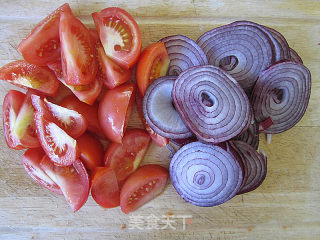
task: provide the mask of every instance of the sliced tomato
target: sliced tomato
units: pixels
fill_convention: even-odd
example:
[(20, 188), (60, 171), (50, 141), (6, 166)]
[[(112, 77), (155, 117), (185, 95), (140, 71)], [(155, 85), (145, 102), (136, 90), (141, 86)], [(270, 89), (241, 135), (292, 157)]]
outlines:
[(18, 60), (7, 64), (0, 69), (0, 79), (8, 82), (22, 88), (27, 89), (33, 89), (45, 95), (53, 96), (58, 92), (59, 82), (54, 73), (47, 67), (42, 66), (37, 66), (29, 63), (23, 60)]
[(101, 206), (105, 208), (112, 208), (116, 207), (120, 205), (120, 189), (118, 185), (118, 183), (115, 172), (110, 168), (104, 167), (98, 167), (95, 171), (92, 179), (91, 194), (94, 200)]
[(38, 95), (32, 95), (31, 97), (33, 106), (37, 111), (42, 113), (46, 119), (55, 123), (69, 135), (72, 137), (76, 138), (82, 135), (86, 131), (88, 124), (86, 118), (76, 111), (60, 106), (50, 102), (45, 99), (43, 101)]
[(103, 83), (102, 84), (101, 76), (98, 74), (93, 82), (87, 85), (82, 85), (76, 86), (67, 84), (64, 80), (63, 75), (61, 61), (58, 61), (47, 65), (49, 68), (54, 71), (59, 81), (65, 86), (70, 89), (77, 98), (81, 101), (90, 105), (92, 105), (96, 100), (101, 92)]
[(128, 83), (107, 91), (106, 91), (99, 104), (98, 115), (99, 122), (102, 129), (107, 138), (114, 142), (121, 143), (124, 133), (126, 129), (131, 112), (135, 97), (134, 98), (135, 90), (135, 85)]
[(89, 194), (89, 178), (86, 170), (80, 160), (76, 160), (72, 165), (68, 166), (59, 166), (53, 163), (48, 157), (49, 156), (44, 156), (40, 163), (40, 166), (43, 170), (60, 188), (62, 192), (68, 203), (74, 212), (78, 211), (85, 203), (87, 201)]
[(103, 166), (103, 159), (104, 151), (103, 146), (99, 140), (98, 140), (93, 136), (89, 133), (85, 133), (77, 139), (78, 146), (80, 153), (80, 159), (83, 163), (85, 167), (88, 171), (92, 171), (97, 167)]
[(19, 111), (19, 113), (16, 119), (16, 120), (13, 132), (15, 136), (19, 139), (22, 145), (27, 148), (35, 148), (40, 147), (40, 143), (37, 137), (35, 129), (35, 125), (33, 116), (34, 114), (34, 109), (32, 105), (31, 98), (32, 92), (28, 91), (26, 95), (23, 103)]
[(62, 67), (64, 79), (67, 84), (72, 85), (85, 85), (89, 84), (93, 82), (96, 76), (98, 68), (95, 57), (94, 46), (92, 43), (89, 31), (72, 13), (68, 12), (61, 12), (60, 17), (60, 30), (61, 52)]
[(24, 154), (22, 157), (22, 162), (23, 166), (30, 177), (37, 183), (51, 191), (60, 195), (62, 195), (63, 194), (58, 185), (41, 169), (40, 164), (40, 163), (42, 159), (45, 155), (45, 153), (42, 148), (35, 148), (31, 149), (28, 149)]
[(122, 143), (114, 143), (109, 144), (104, 157), (105, 166), (112, 168), (114, 170), (118, 180), (120, 182), (124, 181), (126, 178), (136, 170), (144, 156), (149, 146), (151, 140), (149, 134), (145, 130), (141, 129), (128, 129), (125, 134), (122, 140)]
[(99, 34), (99, 36), (106, 54), (109, 57), (121, 66), (126, 69), (128, 69), (134, 65), (137, 61), (139, 57), (141, 49), (141, 42), (140, 31), (138, 25), (131, 15), (127, 12), (120, 8), (113, 7), (104, 9), (100, 13), (96, 12), (92, 14), (93, 19)]
[(76, 111), (84, 116), (87, 120), (88, 124), (88, 128), (87, 130), (95, 134), (99, 137), (101, 138), (105, 138), (105, 137), (99, 123), (98, 118), (98, 108), (99, 104), (97, 103), (92, 104), (94, 105), (89, 105), (78, 100), (74, 95), (71, 95), (66, 97), (61, 101), (60, 106)]
[(3, 121), (3, 126), (4, 136), (6, 140), (8, 147), (14, 149), (19, 150), (25, 148), (21, 143), (19, 139), (14, 133), (14, 129), (17, 117), (20, 109), (23, 104), (25, 98), (25, 94), (21, 92), (14, 90), (10, 90), (6, 95), (4, 99), (3, 106), (3, 111), (2, 115)]
[(135, 210), (143, 205), (149, 201), (153, 199), (163, 191), (168, 181), (169, 173), (167, 169), (161, 166), (153, 164), (148, 164), (150, 165), (145, 165), (139, 168), (132, 174), (128, 178), (121, 189), (120, 196), (120, 202), (121, 210), (127, 214)]
[(143, 98), (139, 92), (136, 93), (136, 98), (137, 108), (139, 115), (145, 128), (154, 142), (159, 146), (162, 147), (166, 146), (169, 142), (169, 139), (161, 136), (156, 133), (147, 123), (144, 117), (142, 107)]
[(45, 119), (43, 113), (39, 112), (35, 112), (34, 117), (37, 133), (41, 146), (52, 161), (60, 165), (65, 166), (73, 164), (80, 155), (77, 144), (77, 141), (71, 137), (62, 129), (56, 124)]
[(152, 44), (145, 48), (140, 57), (137, 66), (136, 75), (137, 83), (140, 93), (144, 96), (148, 86), (156, 79), (160, 77), (165, 76), (167, 73), (170, 61), (166, 48), (163, 42), (158, 42)]
[(37, 24), (29, 34), (22, 41), (19, 45), (18, 49), (21, 53), (26, 61), (35, 65), (44, 66), (60, 58), (60, 47), (59, 30), (60, 16), (60, 12), (64, 11), (67, 12), (72, 12), (70, 7), (68, 3), (65, 3), (47, 16), (47, 17)]

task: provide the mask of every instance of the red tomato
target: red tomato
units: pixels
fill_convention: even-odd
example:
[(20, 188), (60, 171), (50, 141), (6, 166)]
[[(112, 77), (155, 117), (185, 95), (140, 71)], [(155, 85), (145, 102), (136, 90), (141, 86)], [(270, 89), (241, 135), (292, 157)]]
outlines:
[(166, 146), (169, 142), (169, 139), (161, 136), (159, 135), (152, 129), (150, 127), (147, 123), (144, 117), (142, 107), (143, 98), (140, 93), (141, 92), (137, 92), (136, 97), (137, 109), (140, 117), (142, 121), (145, 128), (154, 142), (159, 146), (162, 147)]
[(103, 159), (104, 151), (103, 146), (100, 141), (95, 138), (95, 137), (88, 133), (85, 133), (77, 139), (77, 142), (80, 153), (80, 159), (83, 163), (85, 167), (88, 171), (93, 171), (96, 167), (103, 166)]
[(72, 137), (76, 138), (82, 135), (86, 131), (88, 124), (86, 118), (76, 111), (54, 104), (50, 102), (45, 99), (43, 101), (38, 95), (32, 95), (31, 97), (33, 106), (37, 111), (42, 113), (46, 119), (55, 123), (69, 135)]
[(73, 110), (74, 110), (81, 114), (87, 119), (88, 125), (88, 131), (89, 131), (95, 134), (101, 138), (105, 138), (105, 137), (99, 123), (98, 118), (98, 103), (96, 103), (92, 105), (91, 106), (80, 101), (73, 95), (70, 95), (65, 98), (61, 101), (60, 106)]
[(64, 4), (50, 14), (44, 19), (39, 23), (36, 26), (22, 41), (19, 45), (18, 49), (21, 53), (26, 61), (35, 65), (44, 66), (60, 58), (60, 43), (59, 34), (60, 12), (63, 11), (68, 12), (72, 12), (70, 7), (68, 3)]
[(149, 201), (153, 199), (163, 191), (166, 185), (169, 175), (169, 173), (167, 169), (161, 166), (153, 164), (148, 164), (150, 165), (145, 165), (137, 169), (125, 182), (121, 190), (120, 195), (120, 205), (123, 212), (127, 214), (135, 210), (143, 205)]
[(124, 180), (132, 173), (136, 170), (144, 156), (147, 150), (151, 140), (149, 134), (145, 130), (141, 129), (128, 129), (125, 134), (123, 138), (122, 143), (111, 143), (108, 147), (105, 154), (104, 161), (106, 166), (111, 168), (115, 171), (118, 181), (121, 182)]
[(3, 106), (3, 126), (4, 136), (6, 140), (8, 147), (10, 148), (19, 150), (24, 148), (21, 144), (21, 143), (18, 137), (14, 133), (14, 129), (17, 117), (20, 109), (23, 104), (25, 98), (25, 94), (21, 92), (14, 90), (10, 90), (6, 95), (4, 99)]
[(166, 48), (163, 42), (158, 42), (153, 44), (152, 44), (145, 48), (140, 57), (137, 66), (136, 76), (137, 82), (138, 87), (143, 97), (148, 87), (155, 79), (160, 77), (165, 76), (168, 70), (169, 65), (170, 61)]
[(112, 208), (116, 207), (120, 205), (120, 191), (115, 173), (112, 169), (105, 167), (98, 167), (95, 171), (92, 179), (91, 194), (94, 200), (101, 206), (105, 208)]
[(116, 7), (112, 7), (104, 9), (100, 12), (96, 12), (92, 14), (93, 19), (99, 34), (99, 36), (106, 54), (108, 56), (124, 68), (128, 69), (134, 65), (138, 59), (141, 49), (141, 42), (140, 31), (138, 26), (136, 22), (130, 14), (124, 10)]
[(98, 74), (96, 78), (92, 83), (91, 83), (87, 85), (78, 85), (78, 86), (66, 84), (63, 77), (61, 61), (59, 61), (54, 63), (48, 64), (49, 68), (54, 71), (59, 81), (65, 86), (70, 89), (77, 98), (81, 101), (90, 105), (91, 105), (95, 102), (99, 95), (102, 89), (103, 84)]
[(23, 60), (18, 60), (7, 64), (0, 69), (0, 79), (8, 82), (15, 85), (26, 89), (30, 88), (35, 90), (46, 95), (53, 96), (58, 92), (59, 82), (56, 77), (54, 73), (47, 67), (42, 67), (31, 64)]
[(58, 185), (41, 169), (40, 164), (41, 160), (45, 155), (45, 153), (42, 148), (36, 148), (32, 149), (28, 149), (24, 154), (22, 157), (22, 164), (26, 171), (33, 180), (37, 183), (53, 192), (61, 195), (63, 194)]
[(40, 166), (44, 171), (60, 188), (68, 203), (74, 212), (78, 211), (85, 203), (87, 201), (89, 194), (89, 178), (86, 170), (80, 160), (76, 160), (73, 165), (67, 166), (59, 166), (55, 164), (46, 156), (40, 161)]
[(104, 133), (110, 140), (114, 142), (121, 143), (123, 135), (126, 129), (127, 125), (131, 112), (134, 101), (135, 85), (127, 83), (116, 88), (106, 91), (99, 104), (98, 117), (100, 125)]
[(89, 31), (71, 12), (61, 12), (60, 17), (60, 33), (61, 51), (62, 67), (64, 79), (67, 84), (72, 85), (85, 85), (89, 84), (93, 82), (96, 76), (98, 68), (95, 57), (94, 47), (92, 43)]
[(78, 158), (80, 154), (79, 149), (78, 151), (77, 141), (71, 137), (63, 130), (56, 124), (45, 119), (43, 113), (39, 112), (35, 112), (34, 117), (37, 133), (41, 146), (52, 161), (60, 165), (65, 166), (70, 165), (75, 162)]

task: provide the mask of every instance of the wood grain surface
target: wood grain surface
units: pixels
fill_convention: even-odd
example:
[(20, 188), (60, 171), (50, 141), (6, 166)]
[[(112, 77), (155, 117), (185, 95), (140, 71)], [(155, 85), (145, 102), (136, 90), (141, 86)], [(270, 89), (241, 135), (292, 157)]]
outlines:
[[(207, 1), (203, 0), (183, 1), (176, 0), (154, 1), (150, 0), (138, 1), (127, 1), (73, 0), (69, 2), (75, 14), (88, 26), (93, 26), (91, 13), (110, 6), (122, 7), (134, 16), (141, 28), (143, 47), (168, 35), (175, 34), (184, 34), (196, 40), (202, 34), (209, 29), (238, 20), (251, 20), (275, 28), (286, 37), (291, 47), (299, 53), (312, 74), (312, 92), (309, 106), (305, 115), (298, 125), (283, 134), (273, 136), (272, 144), (268, 145), (262, 135), (260, 147), (268, 154), (268, 172), (266, 180), (260, 188), (250, 193), (237, 196), (230, 201), (220, 206), (209, 208), (200, 208), (184, 202), (178, 195), (170, 183), (162, 195), (132, 214), (124, 215), (119, 208), (108, 210), (100, 208), (89, 196), (88, 203), (78, 212), (73, 214), (63, 197), (55, 195), (39, 186), (28, 177), (21, 164), (21, 156), (23, 152), (8, 149), (4, 140), (2, 125), (0, 129), (1, 138), (0, 171), (0, 239), (136, 239), (143, 240), (166, 239), (295, 239), (320, 239), (320, 78), (320, 0), (271, 0), (267, 1), (251, 0), (215, 0)], [(16, 59), (22, 58), (16, 49), (22, 38), (44, 17), (65, 2), (44, 0), (0, 0), (0, 66)], [(142, 163), (157, 163), (165, 166), (169, 165), (169, 150), (152, 145)], [(164, 229), (147, 229), (148, 220), (151, 215), (163, 221), (170, 218), (175, 229), (160, 224)], [(15, 88), (1, 81), (0, 86), (0, 99), (1, 105), (7, 90)], [(142, 126), (135, 110), (130, 121), (130, 127)], [(144, 223), (140, 230), (132, 225), (137, 218), (143, 219)], [(184, 230), (182, 218), (176, 218), (180, 215), (189, 217)]]

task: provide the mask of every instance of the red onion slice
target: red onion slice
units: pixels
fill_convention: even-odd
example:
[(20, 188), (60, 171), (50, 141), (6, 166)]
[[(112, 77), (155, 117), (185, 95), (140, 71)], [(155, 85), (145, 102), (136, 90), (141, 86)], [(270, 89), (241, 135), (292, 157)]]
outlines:
[(301, 58), (298, 54), (294, 49), (290, 48), (290, 59), (295, 62), (302, 64), (303, 64), (303, 62)]
[[(275, 58), (274, 56), (275, 48), (273, 42), (269, 39), (273, 36), (261, 26), (257, 24), (249, 22), (236, 22), (231, 24), (219, 27), (211, 30), (200, 36), (196, 43), (203, 49), (208, 58), (209, 64), (220, 67), (234, 77), (244, 89), (250, 89), (254, 84), (260, 73), (270, 65), (271, 65)], [(276, 44), (278, 43), (274, 40)]]
[(218, 205), (223, 203), (235, 196), (239, 189), (242, 182), (242, 170), (239, 164), (232, 154), (231, 154), (217, 146), (204, 144), (199, 142), (194, 142), (181, 147), (173, 157), (171, 161), (169, 170), (172, 183), (179, 195), (186, 201), (198, 206), (206, 207)]
[(235, 137), (234, 140), (239, 140), (245, 142), (253, 147), (253, 148), (257, 150), (259, 145), (259, 124), (257, 124), (253, 117), (250, 122), (250, 124), (246, 131)]
[(308, 105), (311, 89), (311, 77), (310, 72), (304, 65), (290, 61), (282, 62), (273, 65), (262, 73), (257, 82), (253, 91), (252, 100), (253, 108), (255, 117), (258, 122), (262, 122), (270, 116), (274, 124), (263, 132), (273, 134), (283, 132), (291, 128), (296, 124), (297, 124), (304, 114)]
[(219, 68), (212, 66), (195, 66), (181, 73), (174, 83), (172, 94), (175, 106), (177, 110), (187, 126), (197, 137), (203, 141), (215, 143), (226, 141), (241, 133), (248, 124), (250, 113), (249, 101), (245, 93), (238, 83), (228, 74)]
[(230, 145), (231, 145), (233, 150), (237, 153), (238, 160), (242, 162), (243, 170), (243, 182), (238, 193), (239, 194), (245, 193), (251, 191), (252, 191), (261, 185), (265, 178), (267, 173), (267, 159), (264, 155), (257, 152), (256, 150), (246, 143), (241, 141), (230, 141)]
[(174, 36), (169, 36), (162, 39), (159, 41), (164, 42), (170, 59), (170, 63), (168, 71), (168, 75), (173, 75), (178, 76), (182, 72), (193, 66), (203, 65), (207, 65), (208, 61), (206, 56), (202, 49), (191, 39), (183, 35), (172, 35)]
[(149, 85), (143, 100), (143, 113), (146, 120), (149, 126), (158, 134), (164, 137), (174, 139), (187, 138), (192, 136), (192, 134), (186, 126), (176, 110), (173, 105), (172, 94), (172, 90), (176, 76), (168, 76), (159, 78)]

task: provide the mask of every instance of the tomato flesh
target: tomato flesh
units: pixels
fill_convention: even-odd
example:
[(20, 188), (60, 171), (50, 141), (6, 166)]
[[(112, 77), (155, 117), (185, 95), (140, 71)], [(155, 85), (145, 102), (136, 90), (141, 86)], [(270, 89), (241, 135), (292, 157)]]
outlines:
[(59, 82), (54, 73), (47, 67), (41, 66), (37, 66), (29, 63), (23, 60), (18, 60), (7, 64), (0, 69), (0, 79), (8, 82), (22, 88), (27, 89), (33, 89), (43, 94), (51, 96), (55, 96), (58, 90)]
[(91, 194), (94, 200), (101, 206), (105, 208), (112, 208), (116, 207), (120, 205), (120, 190), (118, 184), (118, 183), (115, 172), (110, 168), (104, 167), (98, 167), (95, 171), (92, 179)]
[(41, 169), (40, 164), (40, 163), (42, 159), (45, 155), (45, 153), (42, 148), (35, 148), (31, 149), (28, 149), (24, 154), (22, 157), (22, 162), (23, 166), (30, 177), (37, 183), (51, 191), (60, 195), (62, 195), (62, 192), (57, 184)]
[(113, 89), (106, 91), (99, 104), (98, 117), (100, 125), (103, 131), (107, 138), (114, 142), (121, 143), (131, 112), (134, 101), (135, 85), (127, 83)]
[(62, 129), (56, 124), (45, 119), (43, 113), (39, 112), (35, 112), (34, 117), (37, 133), (40, 143), (42, 147), (51, 160), (56, 163), (63, 166), (67, 166), (73, 164), (78, 158), (80, 154), (78, 148), (76, 140), (71, 137)]
[(67, 84), (72, 85), (85, 85), (89, 84), (94, 81), (97, 73), (98, 68), (95, 57), (94, 47), (92, 43), (89, 31), (72, 13), (65, 12), (61, 12), (60, 17), (60, 31), (61, 51), (62, 67), (64, 79)]
[(44, 66), (51, 62), (55, 61), (56, 59), (60, 58), (60, 47), (59, 30), (60, 16), (60, 12), (64, 11), (67, 12), (72, 12), (70, 7), (68, 3), (65, 3), (47, 16), (47, 17), (37, 24), (35, 28), (25, 37), (19, 45), (18, 49), (21, 53), (26, 61), (35, 65)]
[(68, 203), (74, 212), (78, 211), (85, 203), (87, 201), (89, 194), (89, 178), (87, 173), (83, 165), (80, 160), (76, 160), (72, 165), (68, 166), (59, 166), (55, 164), (46, 156), (40, 161), (40, 166), (44, 171), (59, 187)]
[(144, 96), (148, 86), (156, 79), (160, 77), (165, 76), (167, 73), (170, 61), (167, 51), (163, 42), (158, 42), (150, 45), (143, 51), (137, 65), (136, 77), (139, 90), (142, 96)]
[(121, 8), (112, 7), (104, 9), (100, 12), (96, 12), (92, 14), (93, 19), (97, 29), (101, 41), (106, 54), (109, 57), (121, 66), (126, 69), (128, 69), (134, 65), (138, 59), (141, 49), (141, 42), (140, 31), (138, 26), (136, 22), (130, 14)]
[(125, 134), (123, 138), (122, 143), (110, 143), (106, 151), (104, 159), (105, 166), (112, 168), (115, 172), (116, 175), (119, 182), (123, 181), (132, 173), (136, 170), (143, 158), (149, 146), (151, 140), (149, 134), (145, 130), (141, 129), (128, 129)]
[(120, 196), (120, 202), (121, 210), (127, 214), (135, 210), (154, 198), (161, 193), (164, 189), (168, 181), (169, 173), (167, 169), (161, 166), (154, 164), (148, 164), (150, 165), (145, 165), (139, 168), (132, 174), (128, 178), (121, 189)]

